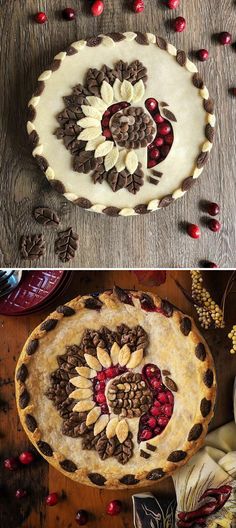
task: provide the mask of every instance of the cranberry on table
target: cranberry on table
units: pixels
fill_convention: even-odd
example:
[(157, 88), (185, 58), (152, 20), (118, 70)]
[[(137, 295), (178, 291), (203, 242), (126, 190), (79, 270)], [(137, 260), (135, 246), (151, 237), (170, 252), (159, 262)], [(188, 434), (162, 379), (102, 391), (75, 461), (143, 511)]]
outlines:
[(200, 227), (198, 225), (189, 223), (187, 227), (187, 232), (189, 236), (195, 239), (196, 239), (200, 238), (201, 234)]
[(228, 45), (232, 43), (232, 35), (228, 32), (223, 32), (219, 33), (218, 39), (221, 45)]
[(118, 515), (120, 513), (121, 509), (121, 502), (118, 500), (112, 500), (111, 502), (107, 504), (106, 511), (107, 514), (113, 516)]
[(100, 16), (103, 12), (104, 8), (104, 4), (102, 0), (94, 0), (96, 1), (92, 4), (91, 11), (92, 15), (95, 16)]
[(208, 50), (204, 49), (200, 49), (197, 53), (198, 59), (203, 62), (205, 61), (209, 58), (209, 54)]
[(58, 493), (54, 492), (50, 493), (46, 498), (46, 504), (49, 506), (53, 506), (57, 504), (59, 500), (59, 498)]
[(86, 510), (81, 510), (83, 509), (79, 510), (78, 511), (76, 514), (75, 519), (78, 525), (82, 526), (86, 524), (87, 524), (88, 520), (88, 514)]
[(19, 462), (20, 460), (21, 464), (26, 465), (31, 464), (34, 460), (34, 455), (29, 451), (24, 451), (26, 452), (22, 452), (19, 457)]
[(201, 267), (204, 268), (218, 268), (218, 265), (216, 263), (209, 261), (204, 260), (200, 262)]
[(135, 13), (139, 13), (143, 11), (145, 7), (144, 0), (134, 0), (133, 5), (133, 9)]
[(62, 15), (65, 20), (70, 21), (75, 19), (76, 15), (76, 13), (74, 9), (72, 8), (66, 8), (62, 11)]
[(208, 224), (210, 230), (214, 232), (216, 232), (220, 231), (221, 227), (221, 223), (217, 220), (215, 219), (211, 219)]
[(39, 13), (35, 14), (34, 18), (35, 22), (39, 24), (43, 24), (48, 21), (48, 19), (46, 13), (42, 12), (37, 12)]
[(19, 466), (17, 458), (13, 457), (8, 457), (10, 458), (5, 459), (3, 463), (5, 469), (6, 469), (10, 471), (15, 471)]
[(229, 90), (231, 94), (231, 95), (236, 96), (236, 87), (231, 87), (233, 88), (229, 88), (231, 89)]
[(27, 491), (24, 489), (17, 489), (15, 495), (16, 499), (18, 499), (18, 500), (22, 499), (27, 496)]
[(180, 1), (181, 0), (167, 0), (166, 3), (168, 8), (171, 9), (175, 9), (179, 7)]
[(182, 17), (180, 16), (173, 20), (173, 29), (177, 32), (183, 32), (186, 27), (186, 20)]
[(207, 211), (209, 215), (214, 216), (218, 215), (220, 211), (220, 208), (218, 204), (213, 202), (210, 202), (207, 206)]

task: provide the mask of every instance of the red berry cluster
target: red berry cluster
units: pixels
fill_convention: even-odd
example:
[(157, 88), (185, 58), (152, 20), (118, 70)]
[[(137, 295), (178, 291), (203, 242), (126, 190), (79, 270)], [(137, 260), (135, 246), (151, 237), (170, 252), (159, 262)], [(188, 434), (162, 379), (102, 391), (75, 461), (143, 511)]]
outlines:
[(152, 143), (148, 147), (148, 168), (152, 168), (165, 159), (168, 154), (173, 143), (173, 132), (172, 127), (169, 122), (161, 116), (158, 106), (158, 102), (154, 98), (150, 98), (145, 101), (145, 105), (150, 114), (157, 125), (157, 133), (155, 138)]
[(130, 106), (130, 104), (126, 102), (123, 102), (115, 104), (112, 105), (104, 112), (101, 123), (102, 127), (102, 134), (108, 139), (112, 137), (112, 135), (111, 131), (109, 127), (111, 117), (117, 112), (129, 106)]
[(161, 434), (167, 425), (173, 413), (174, 401), (174, 397), (171, 391), (165, 387), (162, 382), (160, 369), (154, 364), (146, 364), (142, 371), (143, 377), (153, 393), (154, 399), (152, 407), (150, 408), (148, 412), (141, 416), (140, 421), (140, 425), (138, 435), (138, 442), (147, 441), (156, 436)]
[(116, 366), (112, 366), (97, 373), (97, 376), (93, 380), (94, 400), (101, 408), (102, 414), (107, 414), (109, 411), (107, 404), (105, 393), (106, 385), (108, 381), (117, 376), (127, 371), (126, 367)]

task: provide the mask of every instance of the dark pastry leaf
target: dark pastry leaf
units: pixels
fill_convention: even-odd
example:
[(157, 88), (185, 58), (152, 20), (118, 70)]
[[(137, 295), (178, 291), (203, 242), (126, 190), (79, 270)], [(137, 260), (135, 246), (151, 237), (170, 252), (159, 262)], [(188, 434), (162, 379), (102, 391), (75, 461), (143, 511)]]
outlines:
[(64, 231), (60, 232), (58, 237), (55, 242), (55, 252), (58, 254), (59, 258), (62, 262), (66, 262), (74, 258), (78, 245), (78, 236), (73, 230), (70, 226), (69, 228)]

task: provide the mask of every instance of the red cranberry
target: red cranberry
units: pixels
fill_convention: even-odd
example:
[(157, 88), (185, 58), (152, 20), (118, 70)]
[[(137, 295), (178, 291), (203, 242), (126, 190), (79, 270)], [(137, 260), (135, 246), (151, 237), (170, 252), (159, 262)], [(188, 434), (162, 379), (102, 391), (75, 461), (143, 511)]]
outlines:
[(163, 409), (164, 414), (168, 417), (170, 417), (172, 414), (172, 407), (169, 403), (169, 406), (168, 404), (164, 406)]
[(140, 437), (141, 441), (143, 441), (151, 439), (152, 435), (152, 432), (148, 429), (143, 429), (143, 431), (141, 433)]
[(109, 128), (105, 128), (102, 133), (106, 138), (111, 138), (112, 136), (112, 134)]
[(103, 404), (101, 407), (101, 410), (102, 414), (107, 414), (109, 411), (107, 404)]
[(218, 215), (220, 211), (220, 208), (218, 204), (216, 203), (212, 202), (210, 203), (209, 203), (207, 207), (207, 211), (209, 215), (214, 216)]
[(106, 507), (106, 513), (111, 516), (114, 516), (119, 514), (121, 510), (121, 502), (118, 500), (113, 500), (109, 502)]
[(170, 150), (170, 145), (166, 144), (164, 144), (161, 148), (161, 153), (163, 157), (166, 157), (168, 154)]
[(104, 8), (104, 4), (102, 0), (94, 0), (96, 1), (92, 4), (91, 11), (92, 15), (95, 16), (100, 16), (103, 12)]
[(10, 471), (15, 471), (19, 466), (17, 458), (12, 457), (8, 457), (10, 458), (5, 459), (3, 463), (5, 469), (9, 470)]
[(155, 366), (157, 365), (151, 364), (147, 364), (149, 365), (146, 365), (145, 369), (145, 373), (148, 378), (151, 378), (156, 377), (157, 374), (159, 374), (159, 369)]
[(104, 127), (108, 127), (110, 119), (109, 117), (106, 117), (102, 119), (102, 126)]
[(160, 427), (164, 427), (168, 424), (169, 420), (167, 417), (163, 416), (159, 416), (157, 420), (158, 424)]
[(208, 225), (211, 231), (216, 232), (220, 231), (221, 227), (221, 223), (217, 220), (216, 219), (212, 219), (210, 220)]
[(173, 135), (171, 134), (167, 134), (169, 135), (165, 136), (165, 143), (169, 144), (167, 145), (172, 145), (173, 141)]
[(59, 500), (59, 498), (58, 493), (54, 492), (50, 493), (46, 498), (46, 504), (49, 506), (53, 506), (57, 504)]
[(236, 87), (233, 87), (229, 89), (229, 91), (232, 96), (236, 96)]
[(148, 421), (148, 424), (151, 429), (155, 429), (156, 425), (156, 423), (157, 423), (155, 418), (154, 417), (150, 417)]
[(38, 12), (35, 16), (34, 18), (35, 22), (39, 24), (43, 24), (48, 21), (48, 19), (45, 13), (43, 12)]
[(173, 405), (174, 403), (174, 397), (172, 393), (171, 392), (167, 392), (167, 394), (168, 402)]
[(152, 168), (156, 166), (156, 161), (154, 160), (149, 159), (147, 164), (148, 166), (148, 168)]
[(83, 509), (79, 510), (78, 511), (76, 514), (75, 521), (76, 521), (78, 525), (82, 526), (86, 524), (87, 524), (88, 520), (88, 514), (86, 510), (81, 510)]
[(161, 404), (160, 407), (157, 407), (154, 403), (154, 405), (150, 410), (150, 414), (151, 412), (152, 416), (156, 416), (155, 417), (160, 415), (161, 413)]
[(24, 451), (26, 452), (22, 452), (19, 457), (19, 461), (24, 465), (28, 465), (32, 463), (34, 460), (34, 455), (29, 451)]
[(173, 19), (173, 29), (177, 32), (183, 32), (186, 27), (186, 21), (183, 17), (179, 16), (181, 17), (177, 17), (174, 21)]
[(164, 118), (158, 113), (154, 115), (154, 121), (159, 124), (164, 122)]
[(160, 151), (156, 148), (153, 148), (150, 153), (151, 158), (155, 160), (159, 159), (160, 155)]
[(167, 0), (167, 7), (170, 9), (174, 9), (178, 8), (180, 1), (181, 0)]
[(110, 112), (111, 114), (110, 110), (106, 110), (103, 115), (107, 117), (108, 116), (110, 116)]
[(136, 13), (140, 13), (144, 11), (145, 5), (143, 0), (134, 0), (133, 5), (133, 11)]
[(97, 379), (100, 381), (104, 381), (106, 379), (106, 375), (104, 371), (100, 371), (102, 372), (98, 372), (97, 375)]
[(65, 20), (70, 21), (75, 19), (76, 15), (76, 13), (74, 9), (72, 8), (66, 8), (62, 11), (62, 15)]
[(209, 261), (204, 260), (200, 262), (202, 268), (218, 268), (218, 265), (216, 263)]
[(166, 122), (165, 122), (158, 124), (158, 133), (162, 136), (166, 136), (166, 135), (170, 134), (171, 130), (171, 129), (170, 125)]
[(187, 231), (188, 235), (193, 238), (196, 239), (200, 238), (201, 234), (201, 232), (199, 226), (195, 224), (190, 224), (192, 223), (188, 224)]
[(103, 392), (99, 392), (95, 397), (96, 402), (100, 404), (102, 404), (106, 402), (106, 398), (104, 393)]
[(197, 53), (198, 59), (203, 62), (205, 61), (209, 58), (209, 54), (208, 50), (204, 49), (200, 49)]
[(154, 431), (155, 436), (159, 435), (161, 432), (161, 428), (160, 427), (156, 427)]
[(164, 392), (162, 392), (158, 394), (158, 401), (163, 404), (168, 402), (168, 397), (166, 393)]
[(165, 140), (161, 137), (157, 137), (154, 141), (155, 146), (159, 147), (163, 145), (164, 141)]
[(105, 373), (106, 374), (106, 378), (112, 378), (118, 375), (119, 373), (119, 369), (116, 367), (111, 367), (107, 369)]
[(151, 387), (155, 390), (159, 390), (162, 386), (162, 382), (158, 380), (155, 377), (153, 380), (152, 378), (150, 383)]
[(160, 402), (157, 400), (154, 401), (154, 406), (158, 408), (162, 407), (161, 406)]
[(157, 107), (158, 103), (157, 102), (154, 98), (151, 98), (147, 99), (145, 103), (146, 107), (150, 112), (154, 111)]
[(15, 493), (16, 500), (17, 499), (19, 500), (27, 496), (27, 491), (23, 489), (17, 489)]
[(96, 383), (95, 387), (95, 391), (98, 392), (104, 391), (105, 387), (105, 382), (100, 382)]
[(219, 41), (221, 45), (228, 45), (232, 43), (232, 35), (228, 32), (221, 32), (218, 37)]

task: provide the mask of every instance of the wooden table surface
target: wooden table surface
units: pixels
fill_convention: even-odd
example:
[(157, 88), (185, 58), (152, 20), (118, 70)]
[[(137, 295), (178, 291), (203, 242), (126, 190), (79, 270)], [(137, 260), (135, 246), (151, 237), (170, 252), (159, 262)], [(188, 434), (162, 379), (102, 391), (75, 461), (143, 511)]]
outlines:
[[(94, 18), (89, 15), (89, 0), (41, 0), (0, 0), (0, 22), (1, 48), (0, 67), (0, 115), (4, 121), (0, 131), (0, 155), (1, 163), (0, 176), (1, 194), (0, 217), (1, 228), (0, 251), (0, 266), (22, 267), (18, 249), (20, 237), (23, 233), (40, 233), (42, 228), (32, 219), (32, 208), (39, 205), (49, 205), (60, 213), (64, 228), (73, 226), (79, 236), (79, 248), (76, 258), (66, 266), (79, 267), (139, 267), (141, 262), (142, 267), (195, 267), (202, 258), (212, 260), (222, 267), (233, 267), (235, 263), (236, 238), (235, 213), (236, 189), (235, 185), (236, 103), (227, 90), (235, 84), (235, 50), (230, 46), (221, 46), (215, 43), (211, 35), (224, 30), (231, 31), (235, 40), (235, 22), (236, 6), (234, 0), (181, 0), (181, 9), (171, 11), (164, 7), (161, 0), (145, 0), (146, 8), (142, 14), (136, 15), (131, 10), (132, 0), (105, 0), (105, 11), (101, 17)], [(87, 36), (112, 31), (132, 30), (149, 31), (163, 36), (181, 49), (191, 52), (200, 48), (209, 48), (211, 59), (205, 63), (197, 63), (212, 96), (216, 99), (217, 127), (217, 136), (210, 160), (198, 182), (185, 196), (166, 209), (147, 215), (125, 218), (111, 218), (82, 210), (55, 193), (31, 157), (25, 130), (27, 104), (36, 86), (36, 80), (57, 52), (66, 49), (70, 43)], [(201, 240), (195, 241), (188, 237), (182, 227), (182, 222), (204, 223), (204, 216), (199, 207), (201, 200), (212, 200), (220, 203), (223, 228), (220, 236), (203, 227)], [(46, 256), (35, 263), (40, 267), (62, 267), (54, 251), (55, 232), (45, 229), (47, 248)], [(180, 34), (175, 33), (169, 29), (169, 20), (177, 15), (186, 16), (187, 30)], [(66, 4), (79, 10), (76, 21), (71, 22), (61, 21), (59, 14)], [(39, 10), (46, 10), (49, 22), (41, 27), (32, 21), (32, 15)]]
[[(0, 524), (1, 528), (65, 528), (73, 528), (77, 526), (74, 520), (75, 512), (82, 507), (90, 512), (89, 528), (125, 528), (132, 528), (132, 514), (131, 497), (135, 490), (121, 491), (107, 491), (78, 485), (58, 472), (50, 466), (38, 454), (36, 463), (15, 472), (8, 472), (0, 466)], [(16, 362), (23, 344), (29, 334), (44, 318), (49, 312), (40, 312), (33, 315), (22, 317), (0, 317), (1, 340), (0, 359), (0, 426), (1, 460), (10, 455), (14, 456), (31, 446), (21, 427), (15, 405), (13, 380)], [(176, 286), (174, 278), (178, 279), (186, 288), (190, 287), (190, 276), (188, 271), (168, 271), (166, 283), (158, 288), (141, 287), (132, 272), (124, 271), (89, 272), (77, 271), (66, 295), (62, 299), (58, 298), (57, 303), (65, 302), (74, 296), (91, 292), (99, 289), (113, 287), (114, 283), (122, 287), (150, 289), (167, 298), (187, 313), (195, 316), (194, 309)], [(230, 327), (235, 323), (235, 311), (234, 307), (236, 287), (230, 296), (227, 303), (227, 328), (223, 330), (212, 330), (204, 333), (213, 353), (216, 365), (218, 381), (218, 395), (215, 416), (210, 428), (214, 428), (232, 419), (232, 393), (233, 381), (236, 374), (236, 357), (229, 354), (230, 340), (226, 337)], [(230, 272), (210, 271), (205, 273), (206, 284), (210, 286), (215, 298), (219, 303)], [(114, 498), (122, 500), (123, 508), (121, 515), (112, 519), (104, 514), (105, 504)], [(159, 496), (173, 493), (172, 480), (169, 478), (158, 484), (154, 484), (148, 489)], [(66, 494), (66, 498), (53, 508), (45, 506), (45, 496), (48, 490)], [(19, 503), (14, 498), (14, 492), (19, 486), (29, 489), (29, 497)]]

